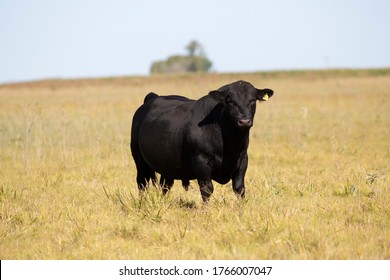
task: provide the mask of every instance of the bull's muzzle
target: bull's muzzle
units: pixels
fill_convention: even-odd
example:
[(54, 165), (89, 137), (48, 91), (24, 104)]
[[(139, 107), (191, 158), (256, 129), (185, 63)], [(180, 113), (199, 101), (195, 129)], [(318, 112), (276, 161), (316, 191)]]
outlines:
[(251, 119), (242, 119), (238, 121), (238, 126), (244, 128), (248, 128), (252, 127), (253, 123)]

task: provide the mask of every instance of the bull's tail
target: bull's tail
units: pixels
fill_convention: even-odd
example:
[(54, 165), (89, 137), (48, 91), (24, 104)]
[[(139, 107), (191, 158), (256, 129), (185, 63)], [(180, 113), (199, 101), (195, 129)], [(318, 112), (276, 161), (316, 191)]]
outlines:
[(144, 104), (148, 102), (153, 100), (159, 96), (155, 93), (153, 92), (151, 92), (145, 96), (144, 100)]

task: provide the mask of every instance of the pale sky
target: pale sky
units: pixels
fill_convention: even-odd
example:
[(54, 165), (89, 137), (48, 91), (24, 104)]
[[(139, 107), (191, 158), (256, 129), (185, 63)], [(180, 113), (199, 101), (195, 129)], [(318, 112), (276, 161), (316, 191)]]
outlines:
[(107, 77), (122, 75), (148, 75), (151, 63), (156, 60), (162, 60), (173, 54), (186, 54), (185, 47), (193, 38), (202, 44), (208, 57), (213, 63), (213, 70), (217, 72), (236, 72), (293, 69), (354, 68), (390, 67), (390, 0), (331, 0), (327, 1), (291, 0), (224, 0), (198, 0), (194, 1), (174, 0), (112, 0), (108, 1), (92, 0), (0, 0), (0, 83), (52, 78)]

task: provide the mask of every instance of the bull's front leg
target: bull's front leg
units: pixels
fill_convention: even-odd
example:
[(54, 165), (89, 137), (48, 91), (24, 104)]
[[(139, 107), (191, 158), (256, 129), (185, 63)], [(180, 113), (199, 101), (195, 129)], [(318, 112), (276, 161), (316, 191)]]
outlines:
[(202, 198), (202, 199), (204, 203), (208, 203), (210, 197), (214, 190), (214, 188), (211, 179), (211, 162), (210, 158), (212, 158), (211, 156), (202, 154), (199, 154), (195, 157), (194, 158), (193, 165), (196, 177), (199, 185)]
[(204, 203), (208, 203), (210, 197), (213, 192), (214, 188), (212, 183), (210, 178), (210, 180), (198, 180), (198, 182), (200, 189), (201, 195)]
[(246, 172), (248, 164), (248, 157), (246, 152), (241, 159), (239, 163), (239, 166), (237, 171), (233, 174), (232, 181), (233, 190), (237, 195), (238, 197), (245, 198), (245, 186), (244, 179)]

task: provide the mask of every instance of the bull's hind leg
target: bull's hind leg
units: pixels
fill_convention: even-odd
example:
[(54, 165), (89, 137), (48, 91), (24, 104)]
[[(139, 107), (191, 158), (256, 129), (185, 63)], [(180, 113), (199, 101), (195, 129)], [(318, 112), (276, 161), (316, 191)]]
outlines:
[(164, 196), (172, 187), (174, 183), (174, 180), (172, 179), (167, 178), (162, 175), (161, 174), (160, 181), (160, 185), (162, 189), (163, 193)]
[(137, 170), (137, 182), (139, 190), (142, 191), (146, 189), (148, 187), (150, 180), (151, 180), (154, 186), (156, 182), (156, 178), (155, 173), (146, 163), (140, 163), (142, 162), (137, 164), (136, 162)]
[(201, 195), (204, 203), (208, 203), (211, 195), (213, 193), (214, 189), (213, 185), (211, 181), (212, 180), (198, 180), (198, 182), (200, 189)]
[(145, 190), (148, 186), (150, 179), (154, 185), (156, 182), (156, 176), (154, 170), (149, 167), (142, 156), (142, 155), (136, 146), (132, 144), (131, 147), (132, 154), (136, 165), (137, 171), (137, 184), (140, 191), (141, 191)]
[(188, 191), (190, 183), (189, 180), (182, 180), (182, 185), (185, 190)]

